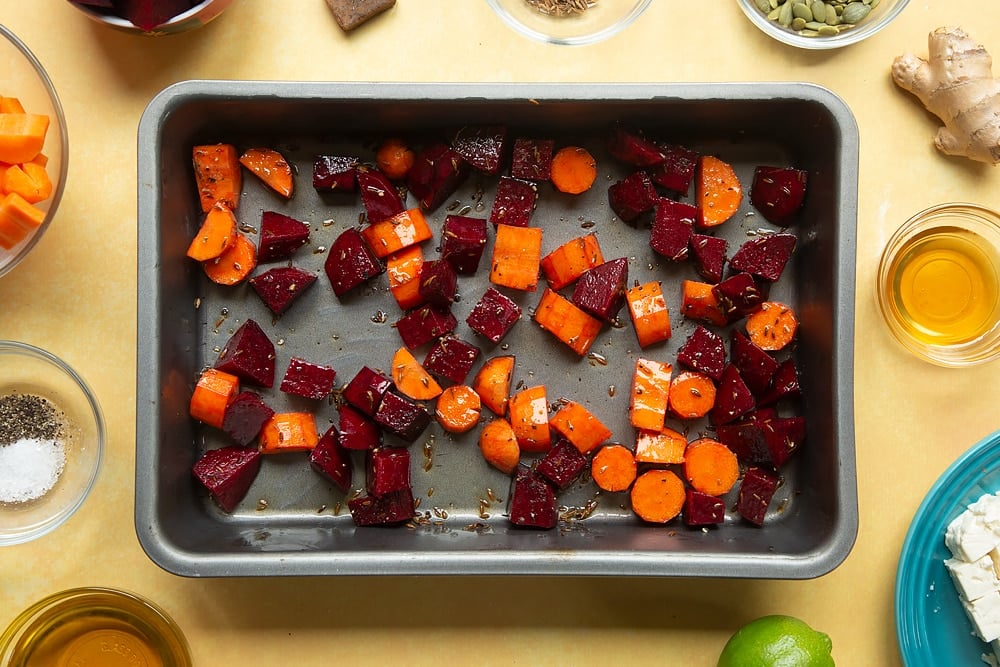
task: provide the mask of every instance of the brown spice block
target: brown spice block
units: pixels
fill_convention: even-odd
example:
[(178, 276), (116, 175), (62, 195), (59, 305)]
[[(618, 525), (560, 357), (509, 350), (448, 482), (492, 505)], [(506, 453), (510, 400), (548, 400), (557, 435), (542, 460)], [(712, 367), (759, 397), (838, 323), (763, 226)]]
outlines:
[(395, 0), (326, 0), (331, 10), (337, 23), (342, 30), (347, 31), (352, 30), (373, 17), (391, 8), (396, 4)]

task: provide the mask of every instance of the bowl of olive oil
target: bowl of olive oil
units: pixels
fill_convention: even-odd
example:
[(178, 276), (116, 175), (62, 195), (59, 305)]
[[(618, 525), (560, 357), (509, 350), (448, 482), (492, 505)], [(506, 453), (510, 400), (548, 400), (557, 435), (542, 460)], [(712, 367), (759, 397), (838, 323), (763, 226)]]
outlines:
[(880, 309), (892, 334), (903, 346), (922, 358), (942, 366), (968, 366), (987, 362), (1000, 357), (1000, 214), (983, 206), (967, 203), (952, 203), (934, 206), (915, 215), (900, 227), (887, 243), (878, 268), (877, 296)]

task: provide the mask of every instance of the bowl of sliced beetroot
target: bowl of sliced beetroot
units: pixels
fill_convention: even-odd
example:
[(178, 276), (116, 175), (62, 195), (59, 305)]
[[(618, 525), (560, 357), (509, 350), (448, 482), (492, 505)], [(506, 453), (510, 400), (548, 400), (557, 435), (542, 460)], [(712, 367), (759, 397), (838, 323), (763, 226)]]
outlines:
[[(586, 86), (187, 82), (167, 88), (148, 105), (140, 124), (140, 192), (136, 528), (145, 552), (167, 571), (194, 576), (306, 574), (587, 574), (804, 578), (828, 573), (848, 556), (857, 531), (852, 380), (857, 131), (849, 109), (826, 89), (806, 84), (609, 85), (595, 101)], [(767, 120), (777, 115), (790, 120), (778, 133)]]

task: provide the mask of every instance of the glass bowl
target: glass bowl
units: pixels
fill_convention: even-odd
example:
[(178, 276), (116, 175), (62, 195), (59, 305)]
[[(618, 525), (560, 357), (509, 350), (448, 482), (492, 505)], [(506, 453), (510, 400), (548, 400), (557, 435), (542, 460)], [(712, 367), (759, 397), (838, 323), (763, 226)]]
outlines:
[(82, 378), (62, 361), (44, 350), (20, 342), (0, 341), (0, 546), (23, 543), (47, 534), (65, 522), (82, 504), (94, 485), (101, 463), (106, 434), (103, 417), (97, 400)]
[(939, 365), (957, 367), (983, 363), (1000, 357), (1000, 213), (979, 205), (968, 203), (948, 203), (932, 207), (913, 216), (894, 233), (884, 249), (877, 272), (876, 294), (879, 307), (892, 335), (906, 348), (921, 358)]
[(204, 0), (190, 9), (175, 16), (155, 29), (148, 31), (140, 28), (130, 21), (115, 14), (110, 11), (73, 2), (69, 3), (95, 21), (121, 31), (133, 34), (152, 36), (159, 36), (180, 33), (201, 27), (217, 17), (231, 4), (233, 0)]
[[(778, 0), (738, 0), (739, 5), (750, 21), (766, 34), (783, 43), (805, 49), (819, 50), (834, 49), (858, 43), (879, 32), (891, 23), (908, 4), (908, 0), (854, 0), (850, 4), (861, 5), (870, 7), (868, 13), (861, 19), (852, 24), (853, 27), (831, 26), (822, 32), (837, 30), (834, 34), (813, 34), (817, 32), (813, 27), (798, 29), (790, 26), (786, 27), (773, 17), (775, 12), (780, 12), (780, 5), (791, 3)], [(844, 7), (849, 3), (836, 0), (826, 0), (825, 6), (840, 5)], [(812, 5), (814, 0), (810, 0), (804, 4)], [(762, 9), (765, 5), (769, 8), (766, 12)]]
[(651, 4), (652, 0), (575, 0), (575, 4), (585, 9), (577, 11), (547, 13), (534, 5), (548, 5), (554, 8), (570, 4), (571, 0), (487, 0), (488, 4), (505, 23), (523, 36), (545, 43), (568, 45), (583, 45), (595, 43), (615, 35), (636, 20)]
[(48, 158), (45, 169), (52, 184), (52, 190), (48, 198), (35, 205), (45, 213), (41, 224), (29, 231), (9, 248), (0, 247), (0, 277), (14, 268), (31, 250), (49, 226), (56, 213), (64, 188), (67, 172), (68, 143), (66, 119), (53, 84), (39, 61), (25, 45), (4, 26), (0, 24), (0, 62), (5, 63), (0, 79), (0, 96), (17, 98), (27, 113), (49, 116), (49, 124), (41, 154)]
[(190, 667), (192, 663), (188, 645), (179, 627), (165, 612), (151, 602), (135, 594), (106, 588), (77, 588), (54, 594), (36, 603), (16, 617), (0, 637), (0, 663), (9, 667), (28, 667), (32, 665), (100, 665), (104, 667), (123, 667), (133, 665), (157, 665), (161, 667)]

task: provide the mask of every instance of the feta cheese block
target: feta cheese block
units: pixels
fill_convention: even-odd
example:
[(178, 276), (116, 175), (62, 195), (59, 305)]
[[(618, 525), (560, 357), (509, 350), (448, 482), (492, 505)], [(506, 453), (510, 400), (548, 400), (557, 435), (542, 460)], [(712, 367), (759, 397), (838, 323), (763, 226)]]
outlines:
[[(964, 609), (978, 637), (989, 644), (994, 655), (1000, 655), (1000, 492), (981, 496), (947, 526), (944, 541), (953, 557), (944, 561), (944, 565), (949, 573)], [(994, 657), (984, 653), (984, 659)]]
[(992, 592), (1000, 590), (1000, 580), (997, 575), (992, 558), (988, 554), (973, 562), (969, 562), (955, 558), (949, 559), (944, 562), (960, 595), (966, 600), (972, 602)]
[[(984, 504), (985, 496), (971, 506), (949, 524), (946, 530), (945, 539), (946, 544), (955, 557), (967, 562), (974, 562), (986, 555), (1000, 543), (1000, 537), (994, 529), (994, 525), (1000, 529), (1000, 522), (992, 521), (985, 511), (990, 503)], [(996, 502), (1000, 506), (1000, 499)]]
[(963, 600), (962, 603), (974, 627), (976, 633), (984, 642), (992, 642), (1000, 638), (1000, 591), (994, 591), (971, 602)]

